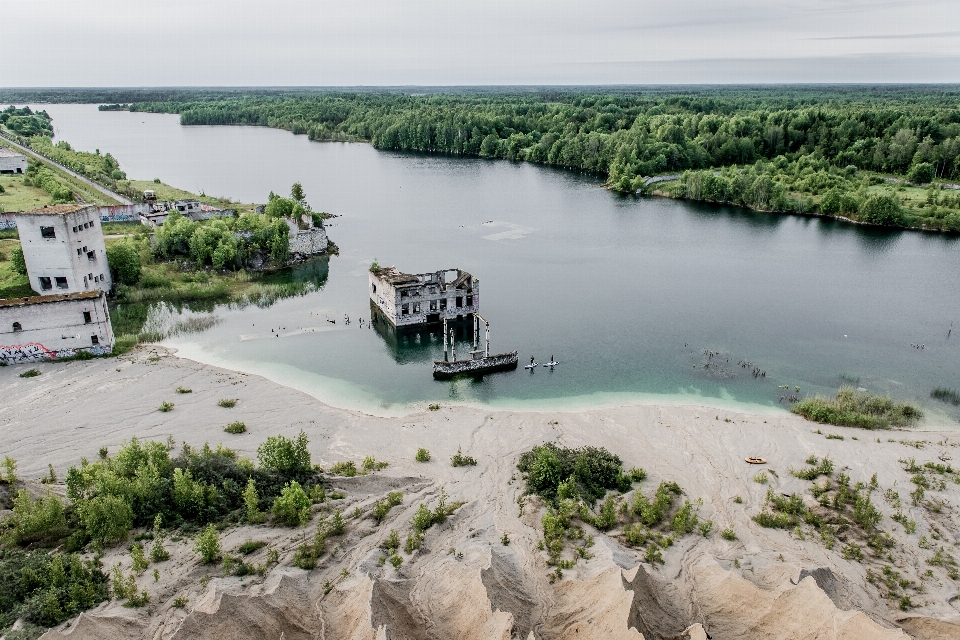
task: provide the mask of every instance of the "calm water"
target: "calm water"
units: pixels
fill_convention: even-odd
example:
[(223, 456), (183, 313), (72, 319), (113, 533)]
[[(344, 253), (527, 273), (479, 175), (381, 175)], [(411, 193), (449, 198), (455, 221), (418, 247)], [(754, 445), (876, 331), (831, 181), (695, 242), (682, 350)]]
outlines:
[[(408, 402), (456, 399), (500, 405), (585, 406), (657, 394), (663, 400), (705, 398), (712, 403), (749, 403), (778, 408), (780, 396), (800, 385), (801, 394), (834, 392), (846, 376), (859, 386), (923, 404), (935, 423), (955, 423), (958, 411), (928, 399), (933, 386), (960, 388), (960, 238), (930, 234), (882, 231), (818, 219), (767, 215), (655, 198), (622, 197), (599, 188), (597, 178), (520, 163), (384, 152), (362, 144), (318, 143), (278, 130), (236, 127), (180, 127), (177, 116), (98, 111), (90, 105), (49, 105), (58, 137), (81, 149), (111, 151), (129, 175), (250, 202), (265, 202), (269, 190), (284, 194), (295, 180), (301, 182), (314, 209), (336, 213), (328, 232), (340, 248), (340, 256), (296, 269), (293, 276), (323, 283), (320, 291), (263, 309), (217, 309), (222, 324), (210, 331), (167, 341), (193, 358), (267, 375), (341, 406), (398, 412)], [(480, 381), (434, 382), (430, 361), (441, 356), (440, 337), (426, 333), (392, 341), (356, 320), (370, 317), (366, 269), (373, 259), (411, 273), (461, 266), (481, 279), (483, 313), (492, 323), (492, 349), (561, 360), (557, 369), (490, 375)], [(757, 380), (749, 372), (754, 365), (767, 373)]]

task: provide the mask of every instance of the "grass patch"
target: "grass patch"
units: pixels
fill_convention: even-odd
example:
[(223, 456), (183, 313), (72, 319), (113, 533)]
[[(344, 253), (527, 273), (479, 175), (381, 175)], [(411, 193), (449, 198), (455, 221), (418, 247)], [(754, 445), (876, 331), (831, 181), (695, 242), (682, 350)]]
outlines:
[(238, 400), (234, 399), (220, 399), (218, 402), (218, 406), (225, 408), (234, 408)]
[(922, 411), (908, 404), (896, 404), (888, 397), (860, 393), (851, 387), (842, 387), (834, 400), (818, 396), (802, 400), (794, 405), (790, 410), (809, 420), (825, 424), (872, 429), (883, 429), (913, 425), (922, 417)]
[(267, 543), (263, 541), (248, 540), (238, 547), (238, 552), (244, 555), (249, 555), (253, 553), (266, 546), (267, 546)]
[(431, 457), (430, 453), (427, 449), (423, 448), (419, 448), (416, 454), (415, 458), (417, 462), (425, 463), (430, 461)]
[(452, 466), (456, 467), (465, 466), (473, 466), (477, 464), (476, 459), (470, 456), (466, 456), (462, 454), (460, 446), (458, 447), (458, 451), (451, 459)]
[(158, 411), (163, 412), (168, 412), (172, 410), (174, 406), (174, 403), (163, 401), (159, 407), (158, 406)]
[(954, 405), (960, 405), (960, 392), (955, 390), (941, 387), (937, 387), (931, 393), (931, 397), (940, 401)]
[(240, 421), (236, 421), (224, 427), (224, 432), (232, 434), (239, 434), (247, 432), (246, 424)]
[(192, 393), (192, 389), (181, 387), (183, 386), (178, 386), (176, 390), (177, 394), (187, 394)]
[(34, 368), (35, 369), (30, 369), (19, 374), (19, 377), (24, 378), (30, 378), (35, 377), (41, 375), (40, 371)]

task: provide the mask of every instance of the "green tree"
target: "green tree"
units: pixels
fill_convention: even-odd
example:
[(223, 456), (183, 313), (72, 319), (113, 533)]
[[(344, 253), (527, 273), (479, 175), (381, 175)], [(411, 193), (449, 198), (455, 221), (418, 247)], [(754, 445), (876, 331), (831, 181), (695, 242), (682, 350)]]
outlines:
[(248, 481), (243, 493), (243, 498), (246, 511), (246, 518), (249, 523), (254, 524), (258, 524), (263, 522), (265, 518), (264, 514), (259, 509), (259, 495), (256, 488), (256, 484), (252, 476)]
[(133, 522), (133, 512), (129, 504), (121, 498), (111, 495), (104, 495), (95, 497), (82, 503), (80, 511), (80, 519), (91, 539), (101, 546), (120, 542), (126, 539)]
[(300, 182), (296, 182), (292, 185), (290, 194), (292, 199), (296, 202), (303, 204), (305, 198), (305, 194), (302, 186)]
[(265, 469), (288, 474), (295, 474), (307, 472), (311, 469), (311, 460), (308, 448), (308, 439), (305, 432), (301, 431), (294, 440), (281, 435), (268, 437), (258, 448), (257, 452), (259, 465)]
[(107, 247), (106, 252), (111, 274), (115, 282), (121, 284), (132, 285), (139, 281), (142, 269), (140, 256), (135, 246), (129, 242), (120, 242)]
[(935, 171), (933, 165), (927, 162), (921, 162), (912, 165), (907, 175), (908, 180), (915, 183), (922, 184), (930, 183), (934, 178)]
[(214, 525), (210, 523), (198, 537), (193, 550), (200, 556), (203, 564), (211, 564), (221, 557), (221, 545), (218, 531)]
[(11, 251), (10, 260), (13, 271), (20, 275), (25, 276), (27, 275), (27, 270), (22, 247), (18, 246)]
[(275, 519), (280, 522), (292, 526), (305, 525), (309, 520), (312, 501), (303, 490), (299, 483), (292, 481), (283, 487), (281, 495), (276, 498), (272, 506), (272, 512)]
[(900, 203), (895, 196), (888, 194), (878, 194), (868, 198), (863, 204), (860, 209), (860, 217), (862, 221), (874, 224), (888, 226), (900, 226), (904, 224), (904, 215), (902, 207)]

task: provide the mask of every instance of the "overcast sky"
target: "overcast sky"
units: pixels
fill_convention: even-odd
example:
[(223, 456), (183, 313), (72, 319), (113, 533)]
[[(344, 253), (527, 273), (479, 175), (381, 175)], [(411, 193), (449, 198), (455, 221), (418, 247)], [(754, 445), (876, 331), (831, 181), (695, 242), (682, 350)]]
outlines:
[(573, 84), (845, 82), (960, 82), (960, 0), (472, 0), (0, 0), (0, 87), (87, 86), (228, 86)]

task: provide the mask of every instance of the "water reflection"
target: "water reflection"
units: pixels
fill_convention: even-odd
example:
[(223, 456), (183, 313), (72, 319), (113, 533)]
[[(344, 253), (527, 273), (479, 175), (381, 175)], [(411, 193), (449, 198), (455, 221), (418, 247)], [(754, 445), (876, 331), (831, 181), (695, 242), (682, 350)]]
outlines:
[[(373, 329), (387, 347), (387, 351), (398, 364), (427, 363), (443, 359), (443, 323), (433, 323), (416, 326), (398, 327), (391, 323), (373, 301), (370, 301), (370, 322)], [(472, 347), (472, 319), (459, 321), (448, 321), (448, 329), (454, 330), (456, 352), (465, 358)]]

